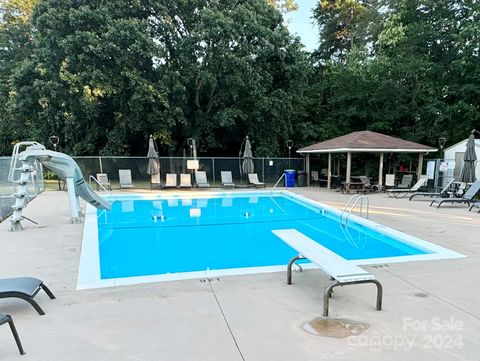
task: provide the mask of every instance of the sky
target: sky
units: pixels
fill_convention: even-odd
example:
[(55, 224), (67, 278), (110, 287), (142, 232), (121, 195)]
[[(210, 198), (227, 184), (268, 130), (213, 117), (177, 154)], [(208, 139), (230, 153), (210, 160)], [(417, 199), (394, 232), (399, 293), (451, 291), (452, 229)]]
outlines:
[(288, 27), (291, 33), (295, 34), (300, 37), (302, 42), (305, 46), (306, 50), (312, 51), (317, 47), (318, 31), (316, 25), (313, 25), (312, 16), (312, 10), (315, 6), (318, 0), (296, 0), (298, 7), (297, 11), (287, 15)]

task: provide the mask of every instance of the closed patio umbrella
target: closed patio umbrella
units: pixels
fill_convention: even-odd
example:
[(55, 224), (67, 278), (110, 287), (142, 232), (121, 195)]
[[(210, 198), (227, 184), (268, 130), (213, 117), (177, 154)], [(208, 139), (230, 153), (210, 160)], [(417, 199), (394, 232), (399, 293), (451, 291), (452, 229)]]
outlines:
[(147, 172), (150, 176), (151, 175), (159, 174), (160, 170), (160, 166), (157, 152), (155, 149), (155, 147), (152, 134), (151, 136), (150, 134), (149, 142), (148, 155), (147, 153), (148, 161)]
[(468, 183), (472, 183), (476, 181), (475, 167), (477, 158), (475, 150), (475, 135), (474, 137), (475, 129), (471, 133), (466, 145), (466, 150), (464, 156), (464, 163), (461, 175), (461, 182)]
[(253, 153), (252, 155), (251, 145), (248, 137), (247, 135), (245, 142), (245, 146), (243, 154), (242, 170), (244, 174), (250, 174), (254, 172)]

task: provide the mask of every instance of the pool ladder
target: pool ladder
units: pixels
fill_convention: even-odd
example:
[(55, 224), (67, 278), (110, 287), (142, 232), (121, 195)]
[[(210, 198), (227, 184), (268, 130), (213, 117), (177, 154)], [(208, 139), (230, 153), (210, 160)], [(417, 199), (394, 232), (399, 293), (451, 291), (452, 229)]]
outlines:
[[(270, 191), (270, 193), (272, 193), (280, 182), (285, 176), (285, 173), (282, 173), (282, 174), (277, 181)], [(286, 186), (286, 182), (285, 184), (285, 188), (287, 189), (288, 187)]]
[[(369, 200), (367, 196), (363, 195), (355, 194), (349, 200), (343, 209), (340, 215), (340, 224), (346, 226), (350, 215), (357, 205), (358, 203), (360, 207), (360, 216), (369, 219)], [(364, 201), (365, 203), (365, 214), (364, 211)]]

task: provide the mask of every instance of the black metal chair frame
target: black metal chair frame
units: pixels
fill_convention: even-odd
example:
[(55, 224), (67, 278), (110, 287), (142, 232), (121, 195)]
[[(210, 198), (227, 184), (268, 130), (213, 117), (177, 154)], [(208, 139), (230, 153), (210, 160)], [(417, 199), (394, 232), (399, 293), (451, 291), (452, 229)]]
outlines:
[(34, 309), (38, 312), (39, 315), (45, 315), (45, 312), (43, 310), (34, 299), (34, 298), (42, 288), (51, 300), (56, 298), (50, 290), (42, 281), (38, 280), (39, 284), (36, 289), (31, 295), (27, 293), (16, 290), (0, 292), (0, 298), (19, 298), (24, 300), (32, 305)]
[(9, 324), (10, 328), (16, 343), (19, 351), (21, 355), (24, 355), (25, 353), (18, 334), (12, 318), (10, 315), (6, 315), (0, 314), (0, 325), (7, 323)]

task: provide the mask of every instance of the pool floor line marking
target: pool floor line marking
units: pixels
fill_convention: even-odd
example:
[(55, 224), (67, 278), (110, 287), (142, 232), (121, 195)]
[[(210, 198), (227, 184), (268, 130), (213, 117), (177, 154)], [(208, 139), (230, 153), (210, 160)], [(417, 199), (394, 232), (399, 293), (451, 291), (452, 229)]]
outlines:
[(231, 328), (224, 311), (216, 294), (216, 293), (211, 284), (211, 279), (207, 279), (208, 284), (210, 289), (211, 290), (217, 304), (227, 327), (228, 329), (239, 354), (242, 360), (245, 361), (244, 355), (243, 354), (236, 339), (232, 329)]
[(419, 290), (455, 308), (460, 311), (465, 313), (478, 320), (480, 320), (480, 317), (452, 303), (446, 299), (430, 292), (421, 287), (416, 285), (410, 281), (392, 271), (391, 269), (387, 269), (383, 267), (381, 269), (402, 281)]
[[(197, 227), (214, 226), (234, 225), (243, 224), (252, 224), (267, 223), (280, 222), (284, 221), (283, 219), (271, 220), (267, 220), (251, 221), (250, 217), (248, 222), (234, 222), (222, 223), (200, 224), (193, 224), (171, 225), (158, 226), (152, 225), (130, 226), (123, 226), (115, 227), (113, 226), (109, 227), (105, 227), (105, 224), (99, 224), (98, 227), (106, 229), (125, 229), (146, 228), (167, 227), (169, 228), (178, 227), (186, 227), (199, 226)], [(288, 219), (288, 221), (303, 221), (321, 219), (326, 217), (322, 215), (317, 217), (312, 217), (293, 219)]]

